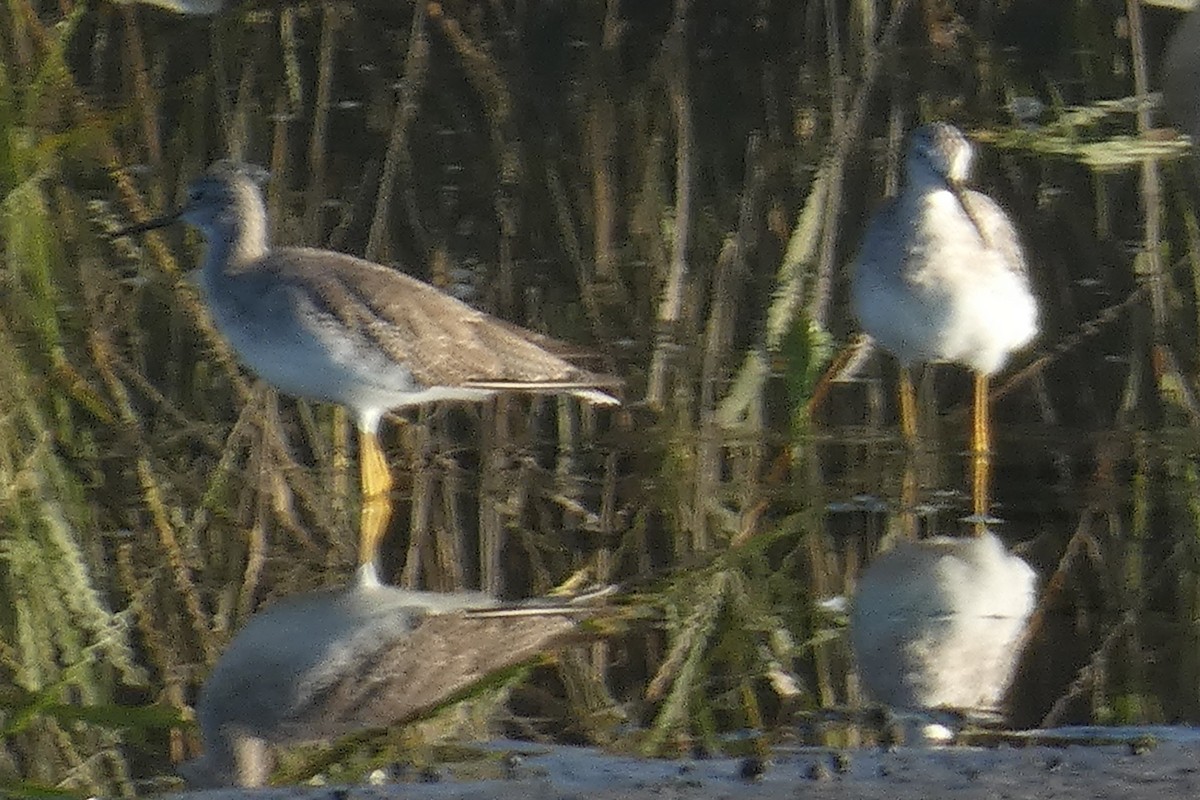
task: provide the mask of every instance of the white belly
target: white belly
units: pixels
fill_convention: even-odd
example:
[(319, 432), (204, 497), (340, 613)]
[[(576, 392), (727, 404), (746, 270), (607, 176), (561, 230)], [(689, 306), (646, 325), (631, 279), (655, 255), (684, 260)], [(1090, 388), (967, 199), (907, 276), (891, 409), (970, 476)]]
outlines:
[(1027, 345), (1037, 333), (1037, 307), (1026, 275), (1007, 262), (1005, 252), (985, 246), (973, 223), (961, 210), (951, 192), (936, 192), (924, 197), (923, 213), (927, 214), (925, 226), (897, 226), (891, 230), (904, 232), (892, 242), (877, 243), (864, 253), (855, 276), (853, 296), (854, 311), (865, 331), (904, 363), (946, 361), (959, 363), (989, 375), (1001, 368), (1010, 353)]
[(342, 405), (355, 411), (361, 428), (373, 430), (382, 414), (390, 409), (442, 400), (479, 400), (495, 393), (488, 390), (470, 388), (425, 386), (416, 381), (407, 365), (394, 360), (385, 352), (356, 336), (312, 325), (311, 321), (298, 319), (292, 307), (286, 304), (255, 308), (252, 314), (238, 314), (236, 309), (206, 290), (209, 309), (216, 324), (246, 366), (283, 393), (297, 397)]

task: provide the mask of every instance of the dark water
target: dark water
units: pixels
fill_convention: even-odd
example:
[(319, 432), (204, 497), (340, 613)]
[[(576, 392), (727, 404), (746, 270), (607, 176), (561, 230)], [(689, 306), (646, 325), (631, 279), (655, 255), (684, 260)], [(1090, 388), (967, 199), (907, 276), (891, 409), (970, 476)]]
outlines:
[[(592, 412), (547, 398), (414, 414), (383, 432), (398, 487), (384, 564), (389, 581), (438, 590), (479, 587), (513, 598), (544, 593), (576, 572), (636, 589), (658, 618), (537, 672), (516, 694), (505, 732), (667, 753), (761, 747), (730, 732), (789, 729), (798, 713), (863, 707), (841, 621), (815, 603), (852, 590), (859, 572), (904, 526), (904, 470), (914, 470), (921, 532), (959, 534), (969, 510), (970, 377), (954, 366), (934, 370), (922, 406), (927, 449), (914, 461), (896, 430), (894, 363), (878, 354), (855, 382), (835, 385), (810, 417), (801, 413), (826, 358), (856, 331), (846, 305), (848, 269), (867, 215), (885, 193), (904, 130), (925, 119), (951, 119), (982, 141), (974, 183), (1009, 209), (1029, 251), (1043, 334), (996, 379), (993, 499), (998, 533), (1038, 570), (1043, 599), (1012, 695), (1013, 725), (1200, 722), (1200, 508), (1197, 504), (1198, 236), (1189, 162), (1131, 156), (1119, 143), (1139, 133), (1137, 116), (1102, 104), (1136, 94), (1136, 53), (1145, 50), (1151, 90), (1175, 13), (1149, 8), (1131, 29), (1123, 3), (918, 4), (901, 27), (859, 121), (848, 116), (890, 3), (854, 3), (827, 22), (824, 3), (457, 3), (428, 5), (415, 50), (411, 5), (250, 5), (207, 21), (136, 6), (13, 5), (0, 12), (0, 189), (5, 195), (4, 406), (0, 459), (6, 488), (0, 571), (0, 776), (112, 793), (143, 789), (196, 749), (194, 731), (161, 723), (188, 705), (231, 632), (263, 601), (346, 579), (353, 567), (358, 498), (352, 429), (330, 409), (263, 394), (221, 354), (182, 272), (197, 263), (199, 242), (179, 230), (129, 246), (105, 232), (173, 206), (189, 179), (218, 157), (266, 165), (275, 241), (329, 247), (399, 266), (505, 318), (581, 345), (626, 382), (626, 410)], [(815, 175), (841, 142), (849, 149), (810, 259), (789, 248)], [(359, 748), (348, 771), (406, 756), (384, 745)], [(1023, 126), (1008, 111), (1013, 98), (1038, 98), (1046, 110)], [(767, 351), (768, 379), (745, 386), (747, 354)], [(675, 274), (682, 291), (673, 323), (661, 299)], [(1084, 160), (1094, 145), (1108, 154), (1102, 171)], [(78, 726), (69, 709), (99, 708)]]

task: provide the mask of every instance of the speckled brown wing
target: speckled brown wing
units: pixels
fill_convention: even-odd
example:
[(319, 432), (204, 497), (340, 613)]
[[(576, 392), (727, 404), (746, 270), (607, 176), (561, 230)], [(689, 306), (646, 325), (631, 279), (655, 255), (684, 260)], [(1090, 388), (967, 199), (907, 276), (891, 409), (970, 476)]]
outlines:
[(479, 311), (425, 283), (400, 272), (347, 255), (302, 248), (281, 248), (271, 252), (270, 265), (273, 280), (282, 283), (303, 283), (318, 312), (333, 317), (344, 330), (353, 332), (365, 344), (387, 354), (394, 362), (406, 364), (415, 379), (425, 386), (500, 386), (517, 389), (547, 386), (604, 388), (619, 385), (619, 380), (578, 368), (552, 351), (569, 347)]
[(330, 738), (354, 730), (403, 723), (433, 709), (497, 671), (528, 662), (542, 653), (593, 638), (578, 627), (581, 619), (592, 613), (584, 609), (561, 609), (510, 617), (469, 611), (432, 614), (420, 621), (408, 635), (380, 644), (378, 648), (362, 656), (349, 671), (307, 697), (302, 705), (289, 714), (285, 726), (304, 735), (286, 739)]

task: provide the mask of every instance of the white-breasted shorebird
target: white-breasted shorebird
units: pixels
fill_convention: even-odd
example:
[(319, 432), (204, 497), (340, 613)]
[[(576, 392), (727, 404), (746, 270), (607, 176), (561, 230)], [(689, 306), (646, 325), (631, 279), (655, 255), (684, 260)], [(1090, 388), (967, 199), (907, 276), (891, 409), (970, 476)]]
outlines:
[(390, 511), (391, 474), (376, 437), (380, 420), (388, 410), (443, 400), (479, 400), (503, 391), (573, 394), (598, 405), (619, 403), (611, 392), (620, 381), (577, 367), (562, 356), (568, 346), (481, 312), (421, 281), (390, 268), (331, 250), (271, 246), (263, 194), (246, 166), (231, 162), (219, 162), (189, 185), (187, 201), (177, 212), (123, 230), (119, 235), (135, 233), (182, 221), (199, 228), (208, 246), (196, 280), (216, 326), (248, 367), (279, 390), (293, 396), (342, 405), (354, 414), (360, 435), (361, 484), (363, 495), (359, 549), (360, 567), (374, 562)]
[(971, 144), (957, 128), (943, 122), (918, 127), (909, 139), (903, 184), (898, 194), (875, 213), (868, 226), (853, 274), (852, 297), (854, 311), (865, 332), (901, 362), (901, 418), (904, 435), (911, 441), (916, 435), (915, 406), (909, 366), (917, 363), (956, 362), (975, 371), (972, 452), (972, 492), (977, 531), (988, 514), (989, 431), (987, 398), (989, 377), (1003, 366), (1010, 354), (1028, 344), (1037, 333), (1037, 307), (1017, 231), (1005, 212), (988, 196), (964, 187), (973, 154)]

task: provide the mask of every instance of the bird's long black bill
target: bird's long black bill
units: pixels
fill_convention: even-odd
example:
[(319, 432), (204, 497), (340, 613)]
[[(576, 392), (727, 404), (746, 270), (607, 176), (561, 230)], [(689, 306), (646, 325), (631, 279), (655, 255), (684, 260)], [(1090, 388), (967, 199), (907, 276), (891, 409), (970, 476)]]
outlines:
[(168, 226), (179, 221), (182, 210), (177, 210), (141, 223), (138, 223), (120, 230), (114, 233), (112, 237), (119, 237), (137, 234), (156, 229)]

